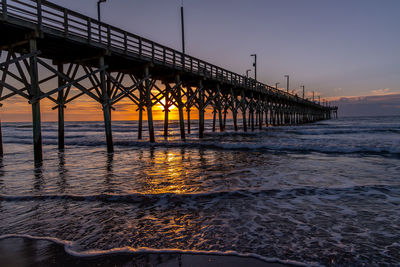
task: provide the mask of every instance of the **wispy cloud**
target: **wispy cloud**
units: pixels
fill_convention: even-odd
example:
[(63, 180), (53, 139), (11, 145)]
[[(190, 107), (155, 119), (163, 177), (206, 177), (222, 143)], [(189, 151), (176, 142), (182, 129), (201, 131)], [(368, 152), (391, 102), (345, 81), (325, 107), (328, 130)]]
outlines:
[(370, 91), (372, 95), (386, 95), (397, 94), (400, 92), (395, 92), (391, 90), (393, 89), (387, 88), (383, 89), (372, 90)]
[(382, 116), (393, 115), (400, 115), (400, 93), (390, 93), (389, 95), (390, 90), (387, 90), (387, 94), (356, 97), (342, 97), (333, 102), (333, 104), (339, 106), (339, 111), (342, 116), (374, 116), (378, 115)]

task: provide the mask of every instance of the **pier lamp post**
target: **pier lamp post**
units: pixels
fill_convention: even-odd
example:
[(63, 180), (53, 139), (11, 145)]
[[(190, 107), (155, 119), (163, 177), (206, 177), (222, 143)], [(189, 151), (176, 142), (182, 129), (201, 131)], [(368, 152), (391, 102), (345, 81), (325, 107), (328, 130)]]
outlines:
[(251, 70), (252, 69), (248, 69), (247, 71), (246, 69), (246, 78), (249, 78), (249, 73)]
[(183, 0), (182, 0), (181, 9), (181, 30), (182, 34), (181, 32), (182, 38), (182, 53), (185, 54), (185, 39), (184, 22), (184, 13)]
[(252, 54), (249, 56), (254, 57), (254, 61), (253, 65), (254, 69), (254, 78), (257, 82), (257, 56), (256, 54)]
[(285, 78), (287, 78), (287, 93), (289, 93), (289, 75), (284, 75)]
[(300, 86), (302, 87), (302, 97), (304, 100), (305, 94), (305, 86), (304, 85)]
[(99, 26), (99, 40), (101, 43), (101, 23), (100, 25), (101, 19), (101, 10), (100, 6), (102, 2), (103, 3), (107, 1), (105, 0), (98, 0), (97, 5), (98, 18)]
[(278, 85), (281, 83), (278, 82), (276, 83), (275, 84), (276, 89), (278, 89)]
[(103, 3), (107, 1), (108, 0), (98, 0), (97, 4), (98, 18), (99, 23), (101, 20), (101, 10), (100, 6), (102, 2)]
[(314, 99), (315, 92), (313, 90), (313, 99), (312, 97), (313, 100), (311, 101), (315, 102), (315, 97)]

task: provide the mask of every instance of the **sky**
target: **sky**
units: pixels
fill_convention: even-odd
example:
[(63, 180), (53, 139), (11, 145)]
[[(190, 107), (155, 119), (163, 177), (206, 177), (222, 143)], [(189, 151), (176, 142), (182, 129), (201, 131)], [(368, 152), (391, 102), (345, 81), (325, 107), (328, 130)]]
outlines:
[[(395, 0), (248, 0), (184, 0), (185, 16), (186, 53), (241, 74), (252, 67), (252, 59), (249, 54), (257, 53), (258, 59), (258, 80), (273, 85), (279, 81), (281, 89), (286, 87), (284, 74), (290, 75), (290, 89), (300, 93), (300, 86), (305, 85), (308, 98), (312, 95), (312, 91), (323, 99), (328, 99), (338, 105), (361, 104), (357, 100), (362, 98), (376, 108), (376, 101), (391, 101), (400, 95), (400, 7), (400, 1)], [(181, 50), (180, 13), (181, 0), (109, 0), (101, 5), (102, 21), (176, 49)], [(92, 17), (97, 17), (97, 0), (50, 0), (53, 2)], [(353, 108), (351, 112), (345, 111), (342, 115), (366, 115), (363, 111)], [(387, 110), (387, 114), (399, 114), (400, 103)]]

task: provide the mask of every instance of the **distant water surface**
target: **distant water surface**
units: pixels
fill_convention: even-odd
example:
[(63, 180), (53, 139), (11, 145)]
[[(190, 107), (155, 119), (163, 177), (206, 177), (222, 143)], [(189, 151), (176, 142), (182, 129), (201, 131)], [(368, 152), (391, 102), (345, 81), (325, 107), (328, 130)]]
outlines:
[(21, 235), (51, 239), (65, 244), (68, 252), (77, 255), (83, 255), (142, 249), (146, 251), (181, 250), (199, 252), (249, 254), (267, 260), (277, 259), (307, 264), (316, 263), (329, 265), (400, 264), (400, 117), (367, 117), (363, 118), (344, 118), (293, 127), (270, 127), (250, 133), (234, 132), (229, 121), (227, 131), (223, 133), (211, 133), (211, 121), (207, 121), (206, 138), (200, 142), (197, 137), (196, 123), (186, 142), (179, 141), (179, 123), (172, 122), (169, 140), (162, 138), (162, 122), (156, 122), (157, 145), (137, 140), (137, 122), (112, 122), (116, 153), (106, 154), (103, 122), (66, 122), (66, 149), (63, 154), (57, 151), (57, 123), (43, 123), (44, 163), (34, 169), (32, 148), (31, 125), (27, 123), (2, 123), (5, 155), (0, 167), (0, 233), (3, 237)]

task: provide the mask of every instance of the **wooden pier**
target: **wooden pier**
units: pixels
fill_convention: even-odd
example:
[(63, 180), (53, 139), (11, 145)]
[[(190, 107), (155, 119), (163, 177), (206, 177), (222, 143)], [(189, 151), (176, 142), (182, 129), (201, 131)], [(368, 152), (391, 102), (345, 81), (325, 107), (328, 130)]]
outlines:
[[(77, 100), (84, 95), (99, 103), (99, 108), (103, 109), (106, 139), (108, 152), (113, 152), (113, 144), (111, 124), (111, 114), (115, 105), (123, 99), (129, 99), (139, 112), (138, 140), (142, 138), (143, 124), (143, 110), (147, 113), (148, 130), (150, 142), (155, 142), (152, 108), (158, 104), (164, 108), (164, 136), (168, 135), (169, 108), (173, 105), (178, 108), (181, 139), (186, 139), (186, 131), (191, 134), (190, 113), (197, 110), (199, 119), (198, 138), (204, 138), (205, 109), (213, 109), (213, 130), (216, 130), (216, 120), (218, 115), (219, 131), (225, 130), (227, 114), (231, 113), (235, 131), (266, 127), (270, 125), (293, 125), (318, 121), (337, 116), (337, 107), (328, 107), (299, 97), (185, 54), (57, 5), (42, 0), (1, 0), (0, 9), (0, 43), (3, 62), (0, 62), (0, 102), (17, 95), (26, 99), (32, 107), (33, 139), (35, 162), (43, 159), (41, 129), (40, 101), (46, 98), (54, 103), (54, 109), (58, 109), (59, 148), (64, 150), (64, 113), (67, 104)], [(52, 80), (56, 81), (54, 88), (48, 88), (45, 84)], [(0, 155), (3, 154), (0, 123)], [(242, 123), (237, 122), (240, 114), (242, 118)], [(185, 111), (187, 115), (185, 125)]]

